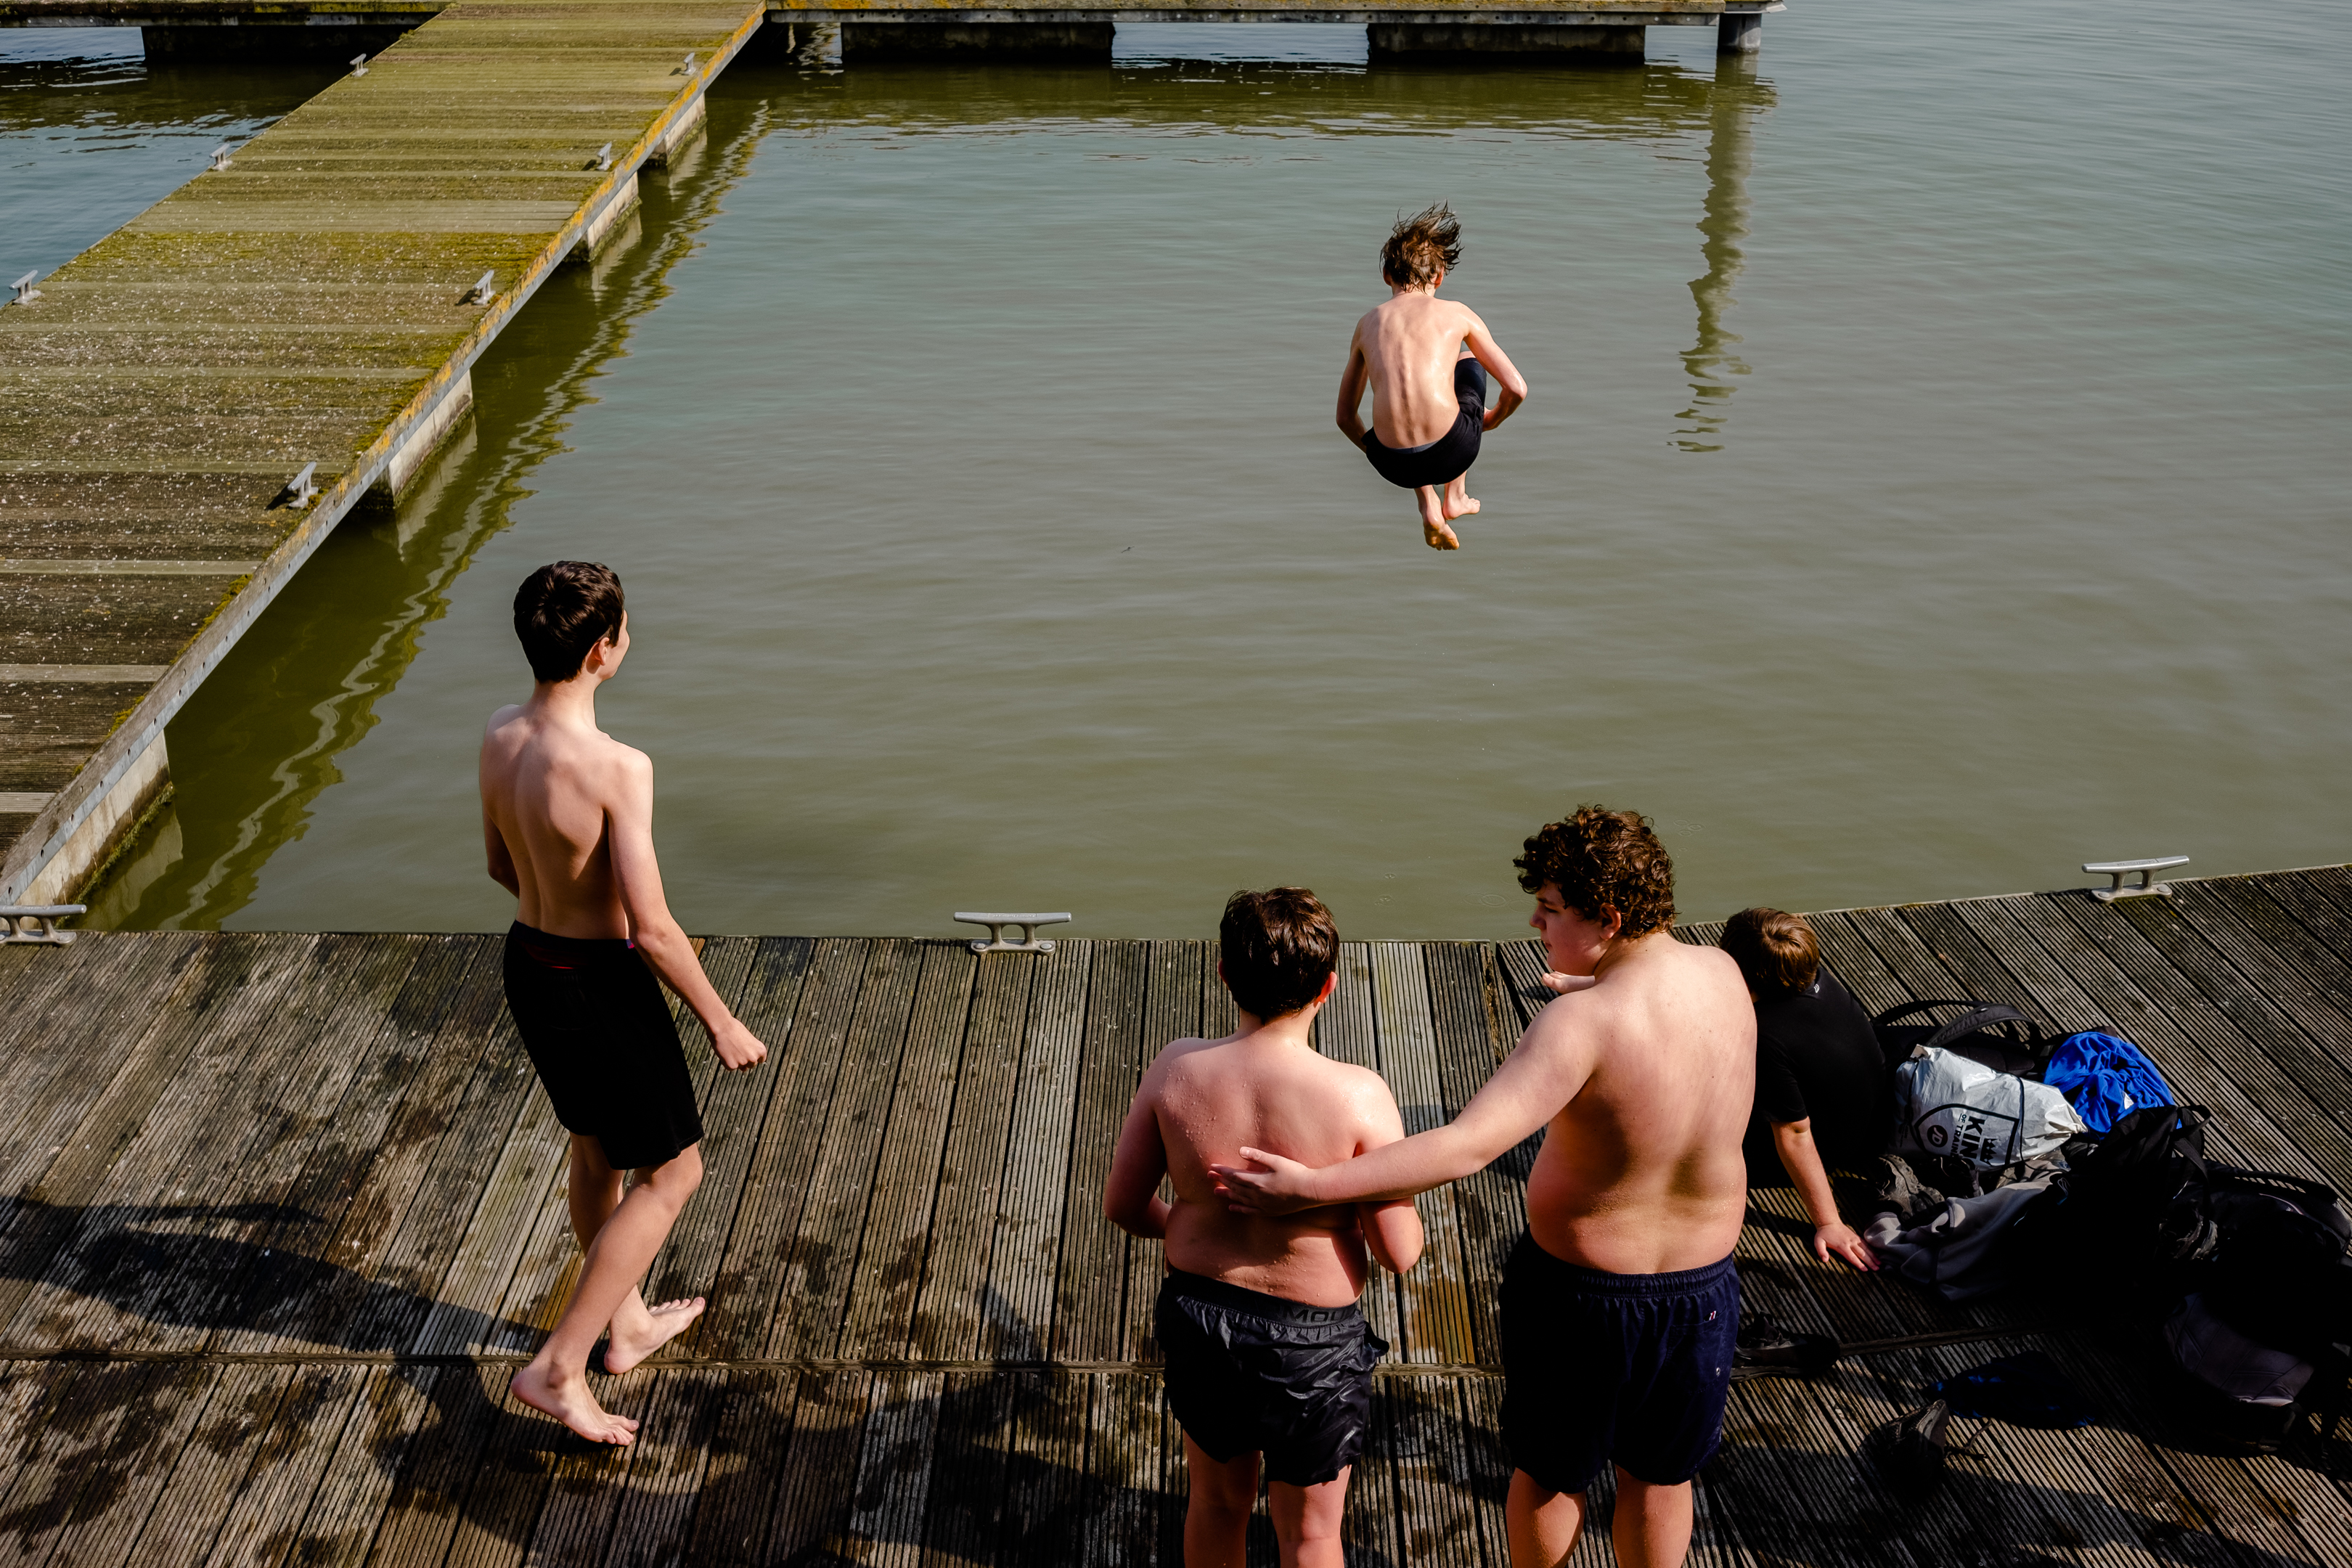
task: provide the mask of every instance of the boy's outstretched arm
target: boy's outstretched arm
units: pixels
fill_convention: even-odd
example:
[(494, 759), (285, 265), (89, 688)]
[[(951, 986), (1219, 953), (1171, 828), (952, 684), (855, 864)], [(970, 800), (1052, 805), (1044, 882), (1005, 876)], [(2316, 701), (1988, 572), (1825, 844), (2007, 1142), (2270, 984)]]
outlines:
[(651, 833), (653, 773), (650, 759), (630, 749), (617, 748), (621, 752), (606, 816), (607, 842), (614, 872), (636, 947), (656, 973), (688, 1005), (704, 1026), (724, 1067), (733, 1071), (764, 1061), (768, 1048), (727, 1007), (707, 978), (691, 943), (667, 907)]
[(1592, 1070), (1593, 1052), (1572, 1010), (1578, 998), (1561, 998), (1539, 1012), (1514, 1050), (1451, 1123), (1381, 1146), (1334, 1165), (1315, 1169), (1269, 1152), (1245, 1147), (1240, 1152), (1254, 1168), (1212, 1164), (1222, 1192), (1235, 1213), (1287, 1214), (1313, 1206), (1403, 1198), (1479, 1171), (1540, 1128), (1580, 1091)]
[(1167, 1171), (1167, 1156), (1156, 1119), (1156, 1093), (1160, 1077), (1156, 1062), (1139, 1086), (1120, 1133), (1104, 1191), (1103, 1206), (1105, 1216), (1129, 1233), (1141, 1237), (1164, 1239), (1171, 1206), (1158, 1196), (1158, 1189)]
[[(1412, 1269), (1421, 1255), (1424, 1240), (1423, 1228), (1412, 1198), (1358, 1205), (1359, 1226), (1368, 1250), (1376, 1262), (1398, 1276)], [(1366, 1096), (1366, 1133), (1358, 1145), (1358, 1154), (1399, 1142), (1404, 1137), (1401, 1117), (1385, 1082), (1378, 1081)]]
[(1368, 382), (1368, 366), (1362, 351), (1360, 328), (1358, 334), (1351, 337), (1349, 354), (1340, 382), (1335, 424), (1352, 444), (1360, 448), (1368, 428), (1360, 416), (1360, 407)]
[(1496, 405), (1486, 410), (1482, 427), (1491, 431), (1510, 416), (1529, 395), (1529, 386), (1480, 319), (1472, 311), (1472, 325), (1465, 340), (1477, 362), (1496, 379), (1499, 394)]

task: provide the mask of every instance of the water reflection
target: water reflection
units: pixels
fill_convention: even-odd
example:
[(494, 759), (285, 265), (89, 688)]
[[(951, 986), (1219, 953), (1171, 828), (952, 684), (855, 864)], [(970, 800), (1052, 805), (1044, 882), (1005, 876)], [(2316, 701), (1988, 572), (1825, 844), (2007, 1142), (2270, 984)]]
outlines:
[(1720, 56), (1708, 109), (1707, 195), (1700, 225), (1707, 270), (1689, 284), (1698, 315), (1696, 345), (1682, 357), (1691, 382), (1692, 402), (1680, 415), (1675, 445), (1686, 452), (1720, 451), (1735, 377), (1749, 375), (1751, 368), (1735, 349), (1743, 340), (1725, 324), (1730, 307), (1737, 302), (1730, 289), (1744, 268), (1743, 242), (1750, 231), (1747, 184), (1752, 156), (1753, 122), (1774, 101), (1770, 86), (1758, 79), (1754, 56)]
[(173, 802), (89, 900), (91, 929), (212, 929), (247, 904), (273, 850), (303, 834), (314, 798), (341, 779), (335, 760), (374, 727), (374, 703), (395, 688), (416, 655), (425, 626), (445, 614), (451, 588), (485, 542), (503, 529), (534, 468), (562, 449), (570, 415), (589, 400), (602, 367), (624, 351), (632, 323), (667, 296), (667, 274), (690, 250), (768, 127), (764, 102), (712, 98), (707, 136), (678, 154), (668, 174), (641, 179), (642, 204), (592, 267), (560, 270), (472, 371), (478, 407), (394, 509), (354, 514), (324, 544), (172, 722), (168, 736), (174, 784)]

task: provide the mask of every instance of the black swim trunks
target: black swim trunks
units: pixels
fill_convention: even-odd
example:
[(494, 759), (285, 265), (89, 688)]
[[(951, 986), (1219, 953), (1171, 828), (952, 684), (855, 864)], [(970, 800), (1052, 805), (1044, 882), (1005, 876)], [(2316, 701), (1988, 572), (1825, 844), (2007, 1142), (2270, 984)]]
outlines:
[(1330, 1481), (1359, 1457), (1370, 1431), (1372, 1368), (1388, 1345), (1372, 1334), (1358, 1305), (1320, 1309), (1171, 1268), (1158, 1299), (1155, 1324), (1166, 1363), (1165, 1387), (1170, 1406), (1192, 1440), (1221, 1464), (1246, 1452), (1262, 1451), (1267, 1478), (1303, 1487)]
[(1611, 1460), (1641, 1480), (1667, 1487), (1691, 1479), (1715, 1451), (1719, 1439), (1738, 1331), (1739, 1283), (1732, 1258), (1705, 1268), (1653, 1275), (1617, 1275), (1569, 1264), (1522, 1235), (1507, 1263), (1498, 1300), (1505, 1379), (1502, 1431), (1514, 1465), (1553, 1491), (1582, 1492)]
[(1376, 470), (1392, 484), (1408, 489), (1445, 485), (1467, 471), (1479, 455), (1486, 386), (1485, 372), (1473, 357), (1457, 358), (1454, 384), (1461, 409), (1454, 425), (1438, 440), (1413, 447), (1393, 448), (1384, 446), (1374, 432), (1367, 430), (1361, 445)]
[(701, 1140), (703, 1131), (683, 1050), (662, 985), (628, 940), (577, 940), (554, 936), (517, 922), (509, 929), (504, 952), (505, 992), (519, 1032), (562, 1124), (572, 1133), (597, 1137), (610, 1165), (623, 1171), (661, 1165)]

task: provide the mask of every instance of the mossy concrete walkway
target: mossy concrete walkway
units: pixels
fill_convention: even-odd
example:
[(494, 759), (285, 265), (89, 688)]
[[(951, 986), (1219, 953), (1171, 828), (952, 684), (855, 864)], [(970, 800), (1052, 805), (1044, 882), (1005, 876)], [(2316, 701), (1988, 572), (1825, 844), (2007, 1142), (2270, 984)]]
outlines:
[[(660, 163), (700, 125), (704, 88), (764, 23), (757, 0), (468, 0), (440, 14), (81, 256), (35, 279), (36, 297), (0, 309), (0, 902), (40, 902), (68, 895), (166, 786), (162, 731), (170, 715), (344, 514), (399, 489), (471, 405), (469, 366), (554, 268), (592, 249), (635, 205), (638, 170)], [(307, 468), (318, 493), (307, 498), (290, 483)]]

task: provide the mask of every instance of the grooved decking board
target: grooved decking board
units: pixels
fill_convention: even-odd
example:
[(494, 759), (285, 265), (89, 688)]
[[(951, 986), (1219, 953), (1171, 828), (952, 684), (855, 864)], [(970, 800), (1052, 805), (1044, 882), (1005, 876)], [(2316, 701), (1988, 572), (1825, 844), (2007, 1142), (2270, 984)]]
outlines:
[[(1161, 1253), (1099, 1219), (1100, 1181), (1138, 1073), (1169, 1037), (1232, 1027), (1208, 943), (1066, 941), (1052, 955), (971, 955), (961, 942), (728, 938), (701, 949), (720, 994), (772, 1048), (761, 1068), (722, 1073), (691, 1017), (678, 1014), (707, 1125), (706, 1181), (654, 1268), (657, 1292), (709, 1295), (704, 1324), (627, 1378), (593, 1377), (600, 1399), (646, 1424), (633, 1451), (593, 1452), (510, 1399), (505, 1384), (560, 1308), (576, 1260), (562, 1196), (565, 1142), (504, 1014), (496, 938), (94, 933), (68, 950), (0, 953), (0, 985), (24, 1023), (0, 1045), (14, 1075), (0, 1163), (0, 1563), (225, 1562), (432, 1564), (863, 1562), (914, 1564), (1171, 1562), (1181, 1532), (1185, 1461), (1148, 1332)], [(1793, 1193), (1761, 1189), (1738, 1248), (1747, 1308), (1856, 1342), (1959, 1332), (1969, 1341), (1871, 1349), (1819, 1380), (1736, 1384), (1722, 1451), (1702, 1478), (1695, 1563), (2317, 1566), (2352, 1558), (2347, 1439), (2304, 1435), (2285, 1456), (2231, 1456), (2178, 1429), (2151, 1328), (2067, 1328), (2030, 1298), (1956, 1307), (1814, 1259)], [(2218, 1145), (2267, 1167), (2352, 1176), (2352, 1140), (2326, 1096), (2330, 941), (2352, 881), (2325, 870), (2184, 886), (2178, 907), (2057, 894), (1816, 916), (1828, 959), (1868, 1007), (1938, 994), (2011, 1001), (2054, 1026), (2112, 1020), (2215, 1111)], [(1398, 1286), (1377, 1274), (1366, 1310), (1392, 1341), (1344, 1528), (1356, 1563), (1501, 1564), (1508, 1478), (1491, 1307), (1501, 1247), (1516, 1235), (1528, 1148), (1423, 1203), (1430, 1259)], [(1533, 944), (1346, 943), (1318, 1047), (1383, 1073), (1417, 1126), (1454, 1112), (1545, 1004)], [(1984, 1423), (1934, 1500), (1895, 1499), (1866, 1459), (1874, 1428), (1921, 1402), (1934, 1378), (2019, 1349), (2048, 1350), (2103, 1412), (2094, 1427), (2051, 1433)], [(1609, 1551), (1593, 1533), (1572, 1561), (1601, 1568)]]

